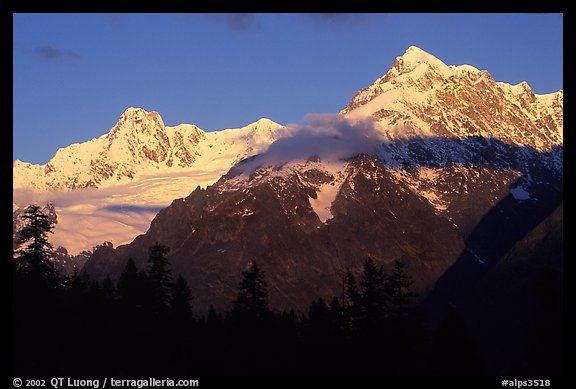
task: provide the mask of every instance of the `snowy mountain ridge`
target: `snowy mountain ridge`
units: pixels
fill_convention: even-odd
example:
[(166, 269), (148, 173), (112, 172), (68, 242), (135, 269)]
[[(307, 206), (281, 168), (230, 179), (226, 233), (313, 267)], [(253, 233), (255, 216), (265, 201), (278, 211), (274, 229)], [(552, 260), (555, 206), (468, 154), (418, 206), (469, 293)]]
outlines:
[[(275, 188), (283, 188), (281, 176), (293, 176), (310, 190), (310, 204), (323, 223), (331, 217), (330, 208), (348, 172), (346, 160), (359, 152), (352, 145), (360, 139), (379, 146), (359, 151), (379, 158), (397, 182), (405, 185), (432, 205), (438, 214), (452, 213), (461, 198), (479, 182), (509, 187), (509, 193), (518, 201), (535, 200), (540, 187), (553, 184), (563, 174), (563, 91), (537, 96), (526, 82), (515, 85), (494, 81), (488, 72), (466, 65), (450, 66), (413, 45), (401, 57), (397, 57), (392, 68), (373, 84), (359, 92), (337, 117), (323, 116), (293, 133), (291, 138), (279, 140), (264, 153), (237, 165), (214, 186), (220, 191), (246, 190), (264, 183), (273, 183)], [(494, 203), (503, 194), (496, 190), (485, 200)], [(304, 144), (323, 143), (306, 154)], [(534, 165), (542, 166), (536, 172)], [(328, 144), (331, 152), (325, 152)]]
[(388, 72), (369, 86), (359, 91), (340, 113), (351, 119), (373, 117), (390, 140), (419, 136), (424, 137), (437, 136), (463, 139), (470, 136), (493, 137), (517, 146), (529, 146), (540, 152), (546, 152), (563, 143), (563, 91), (541, 95), (535, 94), (526, 82), (515, 85), (495, 81), (488, 72), (469, 65), (449, 66), (430, 54), (412, 45), (402, 56), (397, 57)]
[[(526, 82), (515, 85), (494, 81), (488, 72), (469, 65), (449, 66), (434, 56), (412, 45), (403, 55), (396, 58), (392, 67), (371, 85), (359, 91), (340, 113), (349, 120), (374, 119), (381, 136), (389, 141), (418, 137), (435, 137), (464, 139), (470, 137), (496, 138), (511, 145), (530, 147), (539, 152), (548, 152), (563, 142), (563, 91), (542, 95), (535, 94)], [(35, 165), (17, 160), (13, 164), (14, 188), (32, 188), (43, 191), (53, 189), (73, 189), (89, 187), (107, 187), (126, 183), (138, 176), (184, 171), (194, 166), (211, 170), (212, 165), (230, 167), (244, 158), (264, 152), (271, 143), (290, 134), (290, 129), (265, 118), (239, 129), (205, 132), (195, 125), (183, 124), (172, 127), (165, 126), (159, 114), (132, 107), (127, 109), (110, 132), (90, 141), (61, 148), (49, 162), (43, 165)]]
[[(473, 222), (464, 217), (458, 218), (462, 207), (492, 206), (509, 193), (518, 201), (531, 202), (545, 195), (544, 186), (555, 191), (563, 176), (563, 91), (539, 96), (524, 82), (517, 85), (494, 81), (488, 72), (469, 65), (450, 66), (413, 45), (396, 59), (392, 67), (371, 85), (361, 90), (339, 114), (309, 115), (303, 124), (285, 127), (265, 118), (240, 129), (205, 132), (193, 125), (165, 126), (159, 114), (129, 107), (110, 132), (97, 139), (63, 148), (44, 166), (14, 161), (14, 210), (33, 202), (53, 201), (59, 220), (54, 236), (54, 245), (62, 245), (74, 254), (110, 239), (115, 245), (127, 243), (148, 229), (153, 218), (174, 200), (187, 196), (194, 188), (211, 185), (219, 193), (248, 193), (254, 188), (269, 185), (280, 199), (295, 180), (307, 193), (305, 204), (324, 224), (332, 219), (332, 205), (341, 192), (343, 182), (354, 190), (357, 173), (349, 167), (354, 156), (363, 154), (380, 160), (391, 179), (431, 205), (437, 214), (450, 215), (464, 230), (472, 228)], [(247, 208), (233, 211), (247, 218), (255, 210)], [(27, 195), (34, 191), (36, 198)]]
[(198, 166), (208, 169), (215, 164), (226, 168), (251, 155), (259, 153), (286, 131), (286, 127), (267, 119), (261, 119), (245, 127), (212, 132), (206, 132), (194, 125), (182, 124), (173, 127), (165, 126), (161, 117), (157, 112), (147, 112), (143, 109), (130, 107), (122, 115), (115, 126), (106, 134), (86, 142), (59, 149), (51, 160), (43, 165), (36, 165), (16, 160), (13, 165), (14, 188), (31, 188), (43, 191), (54, 189), (72, 190), (80, 188), (97, 187), (101, 188), (124, 184), (131, 181), (138, 176), (172, 172), (182, 172)]
[(52, 202), (58, 216), (58, 222), (51, 240), (55, 247), (64, 246), (73, 256), (109, 240), (115, 245), (128, 243), (149, 228), (150, 222), (159, 211), (175, 199), (188, 195), (196, 186), (206, 186), (215, 182), (237, 162), (249, 156), (263, 152), (275, 140), (287, 134), (289, 129), (268, 119), (261, 119), (245, 127), (214, 132), (206, 132), (194, 125), (182, 124), (173, 127), (165, 126), (159, 113), (131, 107), (124, 112), (117, 123), (108, 133), (84, 143), (71, 145), (57, 151), (53, 158), (45, 165), (35, 165), (15, 160), (13, 167), (13, 208), (14, 218), (18, 217), (18, 210), (32, 203), (42, 204)]

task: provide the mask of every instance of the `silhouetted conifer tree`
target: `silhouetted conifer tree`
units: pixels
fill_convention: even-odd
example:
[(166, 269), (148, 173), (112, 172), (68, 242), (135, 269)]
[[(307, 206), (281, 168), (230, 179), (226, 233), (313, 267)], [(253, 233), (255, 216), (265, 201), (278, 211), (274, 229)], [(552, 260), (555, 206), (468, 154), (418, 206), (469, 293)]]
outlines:
[(360, 292), (358, 298), (358, 306), (359, 318), (363, 323), (371, 326), (379, 322), (384, 319), (387, 313), (388, 303), (388, 296), (386, 288), (386, 277), (382, 265), (378, 266), (370, 256), (365, 261), (360, 281)]
[(109, 300), (113, 300), (117, 298), (117, 291), (115, 286), (109, 275), (107, 275), (102, 284), (102, 291), (103, 297)]
[(345, 323), (344, 319), (345, 319), (343, 308), (340, 303), (337, 297), (333, 296), (329, 306), (328, 311), (329, 316), (331, 325), (331, 331), (333, 332), (333, 336), (340, 337), (344, 335), (343, 332), (345, 328)]
[(211, 304), (209, 308), (206, 321), (207, 325), (211, 326), (212, 325), (217, 325), (221, 324), (222, 320), (222, 318), (217, 312), (212, 304)]
[(345, 277), (346, 295), (349, 301), (344, 310), (346, 315), (343, 321), (345, 329), (355, 335), (363, 337), (368, 335), (372, 336), (381, 330), (381, 326), (387, 317), (388, 313), (388, 301), (389, 297), (387, 293), (386, 276), (382, 265), (376, 265), (372, 258), (368, 257), (365, 261), (360, 278), (359, 288), (357, 287), (355, 279), (353, 275), (349, 270)]
[(184, 322), (188, 322), (192, 320), (193, 316), (191, 302), (193, 298), (191, 292), (190, 288), (186, 280), (180, 275), (179, 275), (173, 287), (172, 294), (171, 307), (172, 313), (174, 317), (177, 321)]
[(286, 341), (292, 341), (296, 340), (298, 333), (299, 320), (294, 310), (292, 309), (288, 312), (285, 308), (277, 319), (280, 329), (281, 337)]
[(271, 313), (268, 307), (268, 292), (264, 272), (260, 270), (256, 262), (253, 262), (248, 272), (242, 272), (242, 279), (239, 284), (238, 296), (234, 303), (232, 314), (238, 319), (251, 321), (256, 320), (262, 320), (270, 317)]
[(122, 300), (129, 304), (135, 305), (140, 305), (144, 302), (146, 277), (145, 273), (139, 272), (132, 258), (129, 258), (124, 269), (121, 274), (117, 286), (118, 294)]
[(24, 246), (16, 252), (16, 263), (17, 275), (27, 282), (30, 287), (43, 289), (48, 288), (53, 288), (59, 286), (59, 279), (58, 274), (52, 262), (52, 246), (48, 240), (48, 233), (52, 233), (53, 225), (38, 205), (32, 204), (26, 208), (21, 216), (24, 222), (23, 226), (18, 232), (18, 243)]
[(344, 278), (346, 295), (347, 301), (344, 301), (344, 305), (343, 310), (346, 316), (345, 322), (347, 323), (347, 327), (353, 327), (356, 321), (359, 316), (359, 307), (360, 295), (358, 291), (356, 281), (354, 276), (350, 270), (348, 270)]
[(100, 305), (103, 301), (104, 297), (100, 284), (97, 281), (93, 280), (89, 282), (89, 287), (88, 285), (86, 296), (86, 300), (88, 304)]
[(316, 301), (312, 301), (309, 310), (308, 319), (311, 325), (316, 329), (320, 331), (324, 331), (329, 325), (330, 315), (329, 317), (328, 308), (323, 298), (318, 298)]
[(329, 308), (330, 313), (333, 315), (339, 316), (340, 315), (342, 311), (342, 307), (337, 297), (338, 296), (333, 296), (333, 297), (330, 303)]
[(169, 307), (171, 297), (172, 285), (172, 274), (170, 268), (170, 264), (166, 254), (170, 251), (168, 247), (158, 242), (149, 249), (149, 257), (148, 261), (149, 265), (148, 272), (148, 284), (150, 292), (150, 300), (151, 308), (157, 312)]
[(67, 279), (66, 286), (66, 290), (74, 295), (79, 296), (85, 293), (87, 288), (89, 284), (88, 276), (84, 274), (80, 274), (78, 267), (75, 265), (72, 273)]
[(405, 263), (397, 260), (394, 264), (391, 275), (387, 277), (387, 292), (389, 296), (389, 309), (390, 315), (394, 318), (400, 318), (406, 316), (406, 310), (409, 306), (412, 299), (418, 295), (411, 292), (410, 288), (413, 283), (410, 276), (405, 271), (406, 266)]
[(302, 333), (305, 340), (309, 343), (316, 344), (325, 342), (325, 337), (327, 325), (327, 307), (323, 299), (319, 298), (318, 300), (313, 300), (309, 307), (308, 314), (303, 323)]

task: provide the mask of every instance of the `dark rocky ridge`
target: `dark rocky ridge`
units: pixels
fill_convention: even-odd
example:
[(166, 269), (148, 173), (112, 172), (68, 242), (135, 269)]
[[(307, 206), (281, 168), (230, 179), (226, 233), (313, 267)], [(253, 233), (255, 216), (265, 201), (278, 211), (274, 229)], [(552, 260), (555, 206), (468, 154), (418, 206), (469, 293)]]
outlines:
[[(317, 171), (311, 170), (272, 179), (242, 190), (224, 192), (218, 188), (226, 182), (226, 177), (205, 190), (198, 188), (185, 199), (176, 200), (155, 218), (148, 232), (129, 245), (95, 254), (85, 266), (85, 271), (98, 275), (110, 273), (117, 277), (129, 257), (133, 257), (140, 266), (144, 266), (148, 247), (158, 241), (171, 247), (170, 256), (175, 274), (181, 273), (190, 281), (198, 311), (204, 311), (211, 303), (222, 309), (234, 298), (241, 271), (245, 269), (251, 260), (256, 260), (266, 272), (270, 287), (270, 297), (272, 307), (306, 309), (309, 301), (320, 296), (327, 298), (341, 294), (342, 276), (346, 270), (359, 270), (366, 256), (370, 255), (387, 264), (401, 258), (412, 266), (417, 288), (422, 291), (430, 289), (433, 283), (455, 259), (463, 248), (463, 241), (456, 227), (445, 217), (439, 217), (432, 206), (405, 186), (397, 184), (380, 160), (364, 155), (349, 161), (348, 174), (332, 207), (333, 218), (323, 224), (310, 206), (309, 197), (316, 195), (314, 188), (319, 184)], [(301, 181), (307, 175), (311, 181)]]
[[(342, 295), (342, 275), (349, 269), (357, 273), (368, 254), (388, 267), (396, 258), (407, 262), (417, 290), (424, 298), (436, 285), (436, 281), (457, 263), (467, 263), (466, 267), (487, 269), (533, 226), (548, 215), (562, 197), (562, 177), (552, 160), (562, 153), (561, 148), (549, 154), (527, 152), (493, 140), (490, 148), (499, 152), (486, 153), (485, 148), (469, 146), (485, 140), (477, 139), (466, 143), (470, 162), (442, 160), (411, 153), (412, 165), (404, 167), (407, 171), (433, 165), (442, 171), (436, 190), (444, 193), (447, 208), (440, 211), (417, 191), (397, 179), (394, 169), (373, 156), (361, 155), (348, 161), (345, 178), (330, 211), (334, 217), (323, 224), (310, 205), (309, 198), (315, 198), (318, 187), (333, 178), (312, 163), (278, 174), (285, 167), (257, 170), (240, 186), (230, 190), (230, 183), (241, 174), (242, 162), (208, 189), (198, 188), (186, 198), (177, 200), (157, 215), (146, 234), (138, 237), (130, 245), (96, 252), (85, 266), (85, 271), (98, 278), (108, 273), (117, 278), (128, 258), (133, 257), (139, 266), (145, 266), (148, 248), (157, 241), (170, 246), (174, 273), (184, 275), (190, 283), (197, 312), (204, 313), (210, 304), (224, 310), (235, 297), (240, 274), (255, 259), (266, 272), (270, 287), (270, 303), (275, 309), (290, 308), (305, 310), (311, 300), (320, 297), (327, 299)], [(510, 195), (510, 188), (523, 183), (534, 198), (522, 202)], [(426, 149), (435, 140), (427, 140), (419, 151)], [(450, 293), (442, 294), (442, 301), (450, 300)], [(517, 155), (526, 157), (520, 164)], [(503, 154), (501, 147), (510, 149)], [(460, 144), (455, 140), (453, 150)]]

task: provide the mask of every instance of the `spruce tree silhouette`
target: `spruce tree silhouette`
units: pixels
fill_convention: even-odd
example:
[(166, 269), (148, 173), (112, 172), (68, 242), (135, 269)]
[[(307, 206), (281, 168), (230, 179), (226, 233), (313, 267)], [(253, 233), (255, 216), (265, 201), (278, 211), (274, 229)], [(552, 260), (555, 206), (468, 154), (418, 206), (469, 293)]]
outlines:
[(304, 333), (309, 343), (316, 344), (325, 344), (330, 342), (328, 330), (330, 326), (330, 317), (327, 306), (323, 298), (319, 298), (312, 302), (309, 308), (307, 324), (304, 328)]
[(268, 291), (264, 273), (258, 266), (256, 262), (252, 262), (250, 270), (242, 273), (242, 279), (239, 284), (238, 296), (234, 303), (232, 314), (236, 319), (249, 322), (258, 321), (262, 321), (270, 317), (271, 313), (268, 307)]
[(153, 311), (157, 313), (168, 308), (170, 303), (172, 288), (172, 275), (169, 261), (166, 254), (170, 251), (168, 247), (158, 242), (149, 249), (149, 257), (148, 261), (149, 265), (148, 272), (148, 284), (150, 292), (150, 306)]
[(217, 327), (221, 325), (223, 320), (220, 314), (219, 315), (212, 304), (211, 304), (208, 311), (206, 321), (206, 325), (210, 327)]
[(368, 257), (364, 263), (363, 272), (360, 281), (360, 290), (358, 298), (358, 305), (359, 319), (361, 325), (371, 329), (381, 323), (388, 313), (388, 307), (389, 299), (386, 288), (386, 276), (382, 265), (377, 265), (371, 257)]
[(386, 278), (387, 286), (386, 290), (389, 296), (389, 313), (392, 318), (403, 318), (407, 313), (406, 311), (410, 304), (413, 298), (417, 297), (417, 294), (411, 292), (410, 288), (413, 283), (412, 278), (405, 272), (406, 265), (403, 261), (396, 260), (392, 270), (392, 274)]
[(146, 281), (145, 274), (139, 272), (132, 258), (129, 258), (124, 269), (121, 274), (117, 286), (117, 290), (120, 298), (126, 303), (135, 306), (141, 306), (144, 302)]
[(76, 300), (82, 297), (86, 293), (89, 283), (89, 277), (85, 274), (80, 274), (78, 267), (75, 265), (72, 274), (67, 278), (66, 285), (66, 290), (72, 298)]
[(328, 311), (328, 307), (325, 302), (323, 298), (319, 297), (316, 301), (312, 301), (311, 305), (310, 305), (308, 317), (310, 321), (314, 321), (325, 326), (325, 322), (329, 319)]
[(330, 345), (338, 343), (342, 340), (342, 309), (337, 298), (334, 296), (329, 306), (325, 303), (324, 299), (320, 298), (312, 302), (309, 309), (308, 320), (305, 327), (305, 334), (309, 343)]
[(110, 300), (114, 300), (117, 298), (118, 294), (117, 295), (117, 290), (112, 280), (108, 274), (102, 283), (102, 288), (101, 286), (103, 297), (106, 299)]
[(24, 221), (24, 225), (18, 232), (18, 243), (24, 246), (16, 251), (16, 266), (17, 274), (27, 283), (29, 288), (34, 289), (50, 289), (58, 286), (59, 282), (58, 274), (51, 260), (52, 254), (52, 246), (48, 240), (48, 233), (52, 233), (53, 225), (38, 205), (32, 204), (26, 208), (21, 217)]
[(193, 298), (191, 292), (190, 288), (186, 280), (180, 275), (179, 275), (173, 286), (171, 304), (171, 309), (173, 317), (177, 322), (185, 324), (190, 322), (193, 317), (191, 302)]
[(328, 313), (330, 320), (330, 332), (332, 339), (341, 340), (344, 336), (345, 326), (344, 317), (344, 313), (343, 308), (340, 302), (336, 296), (333, 297), (329, 305)]

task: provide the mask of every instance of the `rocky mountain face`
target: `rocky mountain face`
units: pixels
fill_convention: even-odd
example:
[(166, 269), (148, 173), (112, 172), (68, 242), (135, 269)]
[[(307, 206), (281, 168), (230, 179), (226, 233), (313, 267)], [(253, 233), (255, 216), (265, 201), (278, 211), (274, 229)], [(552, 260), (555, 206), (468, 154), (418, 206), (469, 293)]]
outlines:
[[(237, 175), (239, 166), (207, 189), (198, 188), (185, 199), (175, 200), (171, 206), (161, 211), (152, 223), (149, 231), (129, 245), (93, 255), (83, 270), (91, 274), (119, 274), (130, 256), (139, 264), (146, 267), (147, 249), (157, 241), (168, 244), (174, 273), (184, 275), (191, 284), (198, 312), (205, 312), (211, 303), (220, 308), (228, 308), (228, 303), (235, 298), (241, 270), (245, 270), (251, 261), (257, 261), (266, 273), (270, 288), (271, 304), (275, 307), (289, 307), (305, 310), (312, 299), (323, 296), (341, 295), (342, 278), (348, 269), (358, 270), (368, 254), (388, 263), (401, 258), (413, 268), (418, 290), (426, 290), (431, 287), (430, 280), (438, 278), (463, 249), (463, 240), (454, 224), (446, 218), (437, 218), (433, 206), (406, 186), (396, 182), (381, 161), (371, 156), (361, 155), (328, 170), (319, 160), (257, 170), (247, 178)], [(330, 217), (324, 223), (311, 205), (331, 186), (336, 186), (337, 193), (330, 207)], [(438, 233), (422, 240), (430, 228)]]
[[(529, 188), (536, 178), (527, 172), (533, 168), (530, 161), (538, 160), (557, 179), (562, 173), (563, 115), (563, 91), (545, 95), (536, 95), (525, 82), (515, 86), (493, 80), (488, 72), (468, 65), (449, 66), (413, 45), (401, 57), (397, 57), (391, 69), (373, 84), (359, 92), (341, 113), (350, 118), (370, 117), (375, 120), (387, 139), (382, 148), (381, 157), (392, 167), (397, 178), (428, 198), (439, 211), (447, 211), (453, 202), (454, 192), (447, 189), (445, 182), (460, 178), (459, 191), (467, 191), (470, 176), (497, 174), (493, 181), (515, 182), (511, 193), (521, 201), (530, 198)], [(538, 184), (546, 184), (548, 172), (540, 172)], [(490, 168), (491, 172), (481, 168)]]
[[(148, 247), (158, 241), (169, 246), (174, 275), (181, 274), (189, 280), (197, 312), (203, 314), (210, 304), (225, 310), (234, 298), (241, 272), (255, 259), (264, 270), (269, 283), (271, 307), (306, 309), (311, 299), (342, 296), (342, 276), (348, 269), (357, 273), (368, 255), (389, 268), (395, 259), (405, 261), (415, 282), (414, 289), (433, 306), (461, 303), (471, 289), (513, 246), (555, 210), (562, 200), (563, 168), (563, 91), (548, 95), (537, 95), (524, 83), (516, 86), (494, 81), (487, 72), (467, 65), (449, 66), (417, 47), (410, 47), (381, 79), (358, 93), (333, 124), (346, 123), (338, 134), (325, 133), (293, 142), (277, 141), (267, 152), (236, 164), (223, 178), (205, 189), (197, 188), (187, 198), (175, 200), (155, 217), (148, 231), (128, 245), (95, 251), (83, 270), (97, 278), (118, 277), (129, 257), (145, 267)], [(367, 138), (379, 140), (372, 152), (336, 155), (326, 151), (326, 144), (341, 146), (340, 151), (349, 143)], [(355, 137), (344, 136), (351, 131), (356, 131)], [(306, 150), (295, 154), (294, 147)]]

